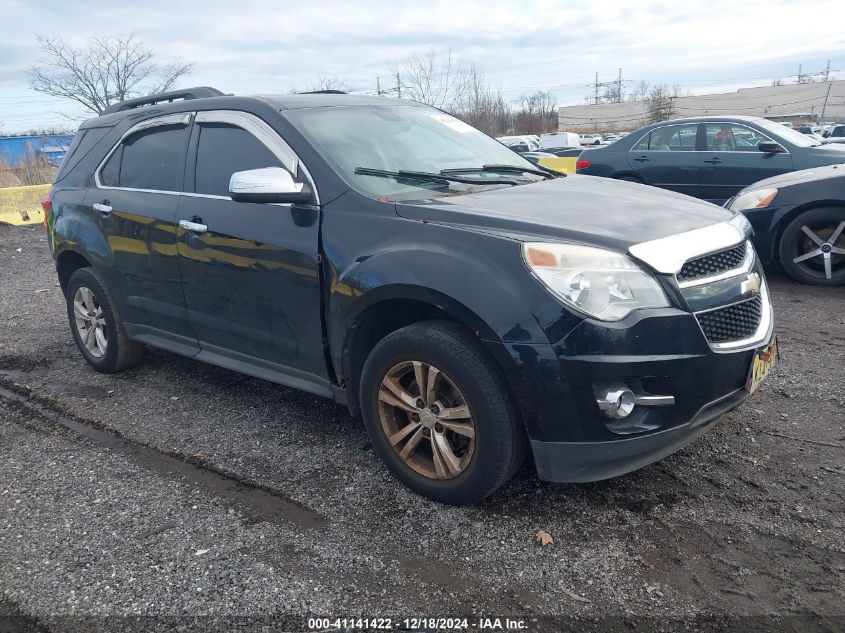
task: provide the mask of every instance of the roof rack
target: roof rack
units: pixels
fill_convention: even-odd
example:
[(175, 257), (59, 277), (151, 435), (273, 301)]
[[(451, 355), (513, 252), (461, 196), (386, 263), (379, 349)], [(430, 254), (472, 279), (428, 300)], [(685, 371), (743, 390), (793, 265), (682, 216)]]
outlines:
[(332, 89), (327, 89), (323, 90), (306, 91), (298, 94), (334, 94), (345, 95), (349, 93), (341, 90)]
[(179, 90), (170, 91), (144, 97), (125, 100), (110, 106), (101, 112), (101, 115), (109, 114), (113, 113), (166, 102), (172, 102), (180, 100), (189, 100), (210, 97), (222, 96), (225, 94), (215, 88), (207, 87), (196, 87)]

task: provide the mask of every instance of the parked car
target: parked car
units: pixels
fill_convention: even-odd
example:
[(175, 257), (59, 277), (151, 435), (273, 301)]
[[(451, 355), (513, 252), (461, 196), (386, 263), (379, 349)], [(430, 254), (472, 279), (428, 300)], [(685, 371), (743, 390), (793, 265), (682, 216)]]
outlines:
[(633, 181), (653, 185), (720, 204), (736, 194), (739, 190), (757, 181), (783, 173), (808, 168), (845, 162), (845, 146), (825, 145), (789, 128), (762, 118), (734, 116), (730, 117), (702, 117), (672, 120), (646, 126), (606, 147), (585, 150), (579, 160), (579, 173)]
[[(619, 475), (659, 459), (694, 440), (754, 391), (777, 357), (766, 279), (749, 239), (751, 228), (742, 214), (652, 188), (587, 177), (554, 177), (456, 118), (415, 102), (339, 94), (239, 97), (199, 88), (122, 102), (83, 124), (44, 203), (49, 244), (65, 299), (71, 332), (86, 362), (98, 372), (116, 372), (140, 362), (149, 345), (332, 399), (361, 414), (373, 447), (396, 477), (420, 494), (448, 503), (471, 503), (491, 494), (515, 472), (530, 449), (540, 478), (553, 481), (591, 481)], [(314, 445), (314, 466), (333, 468)]]
[(580, 144), (583, 146), (599, 145), (602, 140), (601, 134), (581, 134), (580, 137)]
[(791, 276), (802, 283), (825, 285), (845, 285), (845, 165), (834, 165), (789, 173), (758, 182), (743, 190), (726, 204), (729, 209), (743, 212), (754, 228), (754, 244), (763, 262), (779, 261)]
[(507, 136), (497, 137), (496, 140), (518, 152), (523, 151), (538, 151), (540, 148), (540, 142), (532, 135), (524, 135), (520, 136)]
[(829, 143), (845, 143), (845, 125), (838, 125), (829, 129), (822, 137)]
[(577, 148), (581, 148), (580, 138), (578, 134), (570, 132), (555, 132), (540, 135), (539, 141), (540, 145), (540, 150), (545, 151), (550, 149)]

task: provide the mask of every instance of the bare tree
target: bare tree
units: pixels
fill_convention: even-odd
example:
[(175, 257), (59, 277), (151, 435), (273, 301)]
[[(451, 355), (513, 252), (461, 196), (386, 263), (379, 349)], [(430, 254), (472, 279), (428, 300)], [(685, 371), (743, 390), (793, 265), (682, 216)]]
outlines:
[(521, 109), (514, 114), (514, 127), (517, 134), (537, 134), (550, 131), (558, 131), (558, 114), (556, 100), (551, 93), (540, 90), (530, 95), (523, 95), (518, 100)]
[(432, 106), (450, 111), (461, 101), (466, 84), (466, 71), (459, 61), (454, 60), (450, 49), (440, 57), (433, 47), (423, 53), (414, 52), (391, 65), (392, 73), (397, 76), (402, 96)]
[(466, 68), (462, 84), (462, 89), (452, 110), (452, 114), (473, 126), (493, 136), (503, 135), (510, 125), (511, 111), (498, 90), (493, 90), (487, 82), (483, 72), (473, 64)]
[(335, 74), (325, 73), (319, 73), (316, 82), (312, 84), (308, 91), (312, 92), (321, 91), (335, 91), (348, 92), (352, 89), (346, 82)]
[(44, 56), (43, 60), (28, 70), (29, 87), (34, 91), (75, 101), (91, 111), (98, 114), (112, 104), (132, 97), (149, 95), (173, 89), (180, 78), (191, 72), (194, 64), (177, 60), (161, 65), (154, 62), (152, 51), (147, 48), (135, 33), (129, 33), (92, 38), (83, 47), (76, 47), (55, 36), (36, 35)]
[(650, 88), (649, 84), (643, 80), (637, 86), (633, 91), (628, 97), (628, 100), (632, 102), (644, 102), (648, 96)]

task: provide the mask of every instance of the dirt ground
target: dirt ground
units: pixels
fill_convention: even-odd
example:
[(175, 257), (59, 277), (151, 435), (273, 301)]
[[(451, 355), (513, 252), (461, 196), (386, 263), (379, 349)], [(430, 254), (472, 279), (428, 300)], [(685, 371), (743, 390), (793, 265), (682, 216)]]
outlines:
[[(799, 286), (774, 269), (769, 275), (782, 360), (761, 390), (687, 449), (630, 475), (589, 485), (556, 485), (538, 481), (529, 462), (498, 494), (471, 508), (449, 508), (415, 496), (392, 479), (371, 449), (360, 421), (329, 401), (152, 349), (140, 366), (113, 376), (90, 371), (75, 348), (42, 227), (0, 227), (0, 631), (211, 630), (323, 630), (306, 617), (390, 617), (392, 630), (412, 630), (414, 616), (467, 618), (467, 630), (480, 630), (488, 618), (510, 618), (514, 630), (740, 630), (845, 631), (845, 290)], [(551, 533), (555, 543), (541, 547), (534, 539), (539, 529)], [(447, 630), (438, 622), (422, 624), (414, 630)]]

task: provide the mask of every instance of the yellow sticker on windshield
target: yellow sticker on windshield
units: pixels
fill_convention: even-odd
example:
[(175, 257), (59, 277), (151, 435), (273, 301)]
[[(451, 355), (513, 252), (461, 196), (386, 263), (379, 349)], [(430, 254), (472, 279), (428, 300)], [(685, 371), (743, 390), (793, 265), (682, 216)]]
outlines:
[(439, 113), (437, 114), (431, 114), (432, 118), (460, 133), (469, 133), (474, 131), (476, 129), (471, 126), (456, 118), (446, 114)]

